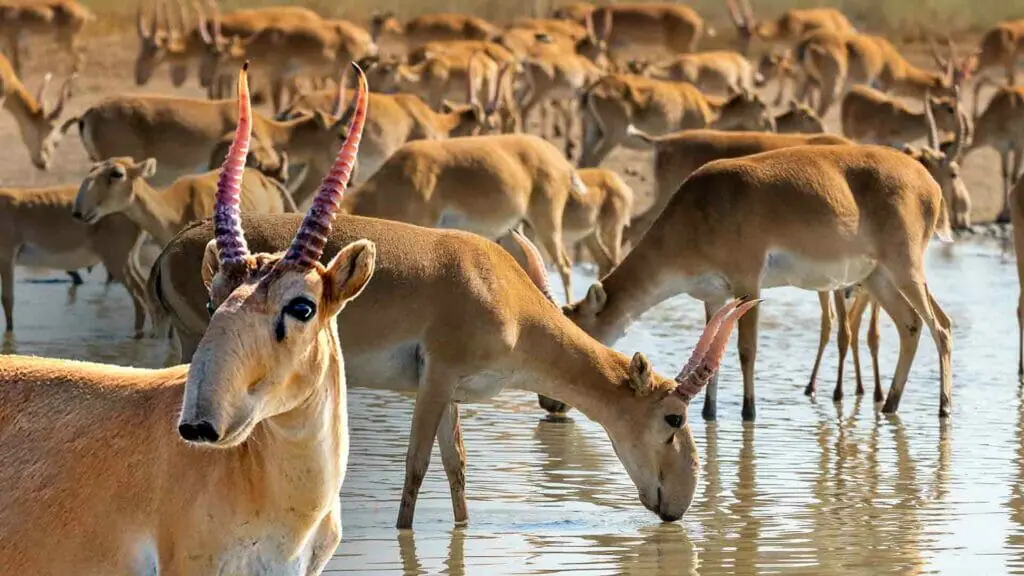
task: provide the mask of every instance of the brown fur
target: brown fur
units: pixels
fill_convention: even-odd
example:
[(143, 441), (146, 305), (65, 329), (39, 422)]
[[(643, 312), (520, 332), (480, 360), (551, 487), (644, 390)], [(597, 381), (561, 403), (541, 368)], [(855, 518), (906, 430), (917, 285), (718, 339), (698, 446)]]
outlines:
[(669, 55), (697, 52), (697, 46), (705, 32), (705, 22), (697, 12), (688, 6), (665, 2), (633, 2), (596, 7), (589, 15), (590, 25), (613, 58), (618, 60), (625, 51), (658, 51)]
[(1012, 212), (1009, 200), (1011, 191), (1021, 172), (1021, 167), (1024, 162), (1024, 87), (1000, 87), (992, 97), (983, 113), (974, 119), (974, 134), (966, 152), (990, 146), (1000, 153), (1004, 198), (1004, 206), (997, 218), (998, 222), (1009, 222)]
[[(854, 86), (841, 101), (840, 115), (843, 133), (848, 138), (864, 143), (868, 143), (897, 146), (927, 137), (929, 129), (925, 111), (914, 112), (903, 102), (876, 90), (865, 86)], [(959, 114), (959, 103), (951, 98), (928, 98), (928, 104), (932, 109), (938, 129), (945, 132), (952, 132), (956, 130), (957, 115)]]
[(597, 263), (600, 276), (607, 273), (620, 261), (624, 230), (629, 226), (633, 207), (634, 191), (613, 171), (601, 168), (579, 169), (579, 176), (586, 187), (586, 195), (570, 194), (563, 216), (563, 234), (567, 243), (583, 242)]
[(51, 109), (47, 109), (44, 100), (50, 77), (46, 76), (36, 96), (32, 95), (22, 83), (8, 59), (0, 53), (0, 101), (5, 109), (14, 117), (22, 140), (26, 147), (32, 162), (38, 169), (49, 170), (56, 147), (63, 135), (63, 131), (59, 130), (59, 121), (65, 105), (71, 94), (71, 83), (75, 77), (70, 77), (61, 90), (59, 99)]
[(81, 42), (81, 35), (85, 25), (96, 19), (95, 15), (87, 8), (75, 0), (45, 0), (29, 4), (18, 2), (0, 4), (0, 35), (6, 44), (5, 52), (12, 57), (15, 69), (20, 75), (21, 67), (22, 35), (55, 35), (58, 44), (72, 62), (73, 71), (79, 72), (84, 64), (84, 49)]

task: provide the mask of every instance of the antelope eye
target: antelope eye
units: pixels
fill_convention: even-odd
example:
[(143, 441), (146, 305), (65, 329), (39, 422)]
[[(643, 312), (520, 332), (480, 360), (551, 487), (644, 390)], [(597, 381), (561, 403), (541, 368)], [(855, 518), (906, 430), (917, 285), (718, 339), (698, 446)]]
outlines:
[(676, 414), (669, 414), (664, 417), (666, 423), (670, 426), (674, 428), (681, 428), (683, 423), (683, 419), (682, 415)]
[(305, 297), (297, 297), (290, 301), (283, 309), (284, 313), (302, 322), (307, 322), (316, 314), (316, 306), (312, 301)]
[(119, 180), (125, 178), (125, 173), (123, 169), (118, 167), (111, 171), (110, 178), (113, 180)]
[(214, 314), (215, 310), (212, 300), (208, 300), (206, 304), (206, 309), (209, 315), (211, 316)]

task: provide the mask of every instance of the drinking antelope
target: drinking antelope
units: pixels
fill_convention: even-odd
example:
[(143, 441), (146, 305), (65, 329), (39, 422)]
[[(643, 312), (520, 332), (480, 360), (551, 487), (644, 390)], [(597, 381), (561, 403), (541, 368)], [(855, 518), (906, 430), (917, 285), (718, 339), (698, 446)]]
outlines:
[(723, 101), (707, 97), (690, 83), (654, 80), (633, 75), (614, 74), (603, 77), (580, 95), (580, 106), (583, 113), (583, 149), (579, 166), (586, 167), (598, 166), (618, 144), (632, 145), (627, 136), (627, 127), (632, 124), (641, 129), (653, 133), (664, 133), (685, 129), (705, 127), (740, 130), (773, 130), (772, 122), (773, 118), (768, 107), (755, 93), (743, 92)]
[[(218, 186), (215, 214), (216, 238), (206, 246), (201, 269), (216, 311), (190, 365), (148, 370), (38, 358), (10, 357), (0, 362), (0, 453), (5, 454), (0, 497), (0, 562), (9, 569), (25, 573), (139, 572), (320, 574), (341, 539), (340, 490), (347, 466), (348, 436), (345, 372), (335, 317), (369, 282), (375, 266), (375, 244), (364, 240), (353, 242), (325, 265), (319, 263), (336, 206), (354, 162), (366, 102), (362, 98), (335, 167), (285, 254), (249, 253), (240, 220), (238, 189), (251, 123), (244, 69), (239, 82), (239, 122), (236, 141)], [(98, 421), (119, 422), (120, 435), (94, 425)], [(44, 545), (54, 537), (62, 543), (58, 550)], [(253, 466), (253, 462), (273, 462), (274, 466)]]
[(586, 195), (586, 188), (573, 167), (551, 143), (531, 135), (497, 135), (460, 138), (437, 141), (412, 141), (399, 148), (367, 182), (355, 189), (345, 198), (341, 209), (349, 214), (396, 220), (427, 227), (453, 228), (470, 231), (497, 240), (524, 220), (535, 230), (542, 244), (559, 270), (567, 297), (571, 297), (571, 262), (564, 248), (562, 222), (566, 204), (572, 194)]
[(141, 280), (126, 272), (132, 250), (139, 239), (139, 227), (121, 215), (113, 215), (88, 226), (72, 218), (71, 209), (77, 190), (73, 185), (38, 189), (0, 189), (0, 273), (2, 304), (6, 320), (6, 332), (12, 332), (14, 327), (14, 266), (25, 265), (62, 270), (72, 270), (88, 267), (102, 262), (113, 279), (125, 285), (132, 299), (135, 335), (140, 335), (145, 321), (145, 287)]
[[(527, 390), (569, 403), (602, 425), (639, 493), (641, 504), (667, 521), (678, 520), (690, 506), (698, 478), (698, 456), (689, 425), (687, 405), (719, 361), (729, 333), (721, 315), (708, 325), (694, 356), (675, 382), (656, 373), (642, 353), (627, 357), (588, 337), (536, 288), (547, 283), (537, 256), (528, 275), (510, 254), (490, 240), (466, 232), (430, 229), (372, 218), (339, 216), (323, 253), (328, 257), (356, 237), (378, 242), (379, 252), (371, 288), (342, 312), (338, 322), (349, 382), (355, 386), (417, 392), (406, 464), (406, 475), (397, 527), (411, 528), (418, 492), (430, 461), (430, 450), (436, 436), (451, 489), (455, 522), (466, 523), (465, 460), (457, 403), (485, 401), (506, 387)], [(190, 358), (211, 319), (205, 308), (208, 295), (198, 274), (200, 258), (214, 232), (210, 222), (199, 222), (172, 239), (154, 267), (149, 290), (172, 318), (184, 359)], [(296, 215), (254, 215), (246, 218), (246, 240), (253, 250), (275, 250), (285, 246), (300, 222)]]
[[(884, 413), (896, 411), (918, 343), (922, 319), (932, 333), (940, 359), (940, 417), (951, 414), (951, 337), (949, 320), (927, 290), (923, 265), (926, 244), (945, 217), (942, 191), (925, 164), (910, 155), (884, 146), (793, 146), (740, 158), (719, 160), (703, 166), (686, 179), (640, 241), (614, 270), (591, 288), (584, 299), (566, 308), (571, 319), (604, 343), (615, 342), (635, 318), (665, 299), (684, 292), (704, 302), (709, 318), (732, 294), (758, 296), (763, 288), (793, 286), (822, 293), (861, 283), (894, 320), (900, 335), (900, 355)], [(740, 322), (739, 348), (744, 383), (742, 415), (745, 421), (755, 419), (754, 377), (757, 337), (757, 313)], [(717, 387), (713, 381), (706, 391), (704, 418), (715, 419)]]
[(35, 97), (31, 94), (19, 79), (9, 61), (0, 53), (0, 103), (15, 119), (21, 139), (25, 145), (34, 166), (41, 170), (48, 170), (57, 146), (65, 132), (57, 125), (67, 101), (70, 97), (75, 75), (68, 77), (61, 89), (57, 102), (51, 109), (47, 110), (45, 104), (45, 96), (52, 76), (46, 73)]

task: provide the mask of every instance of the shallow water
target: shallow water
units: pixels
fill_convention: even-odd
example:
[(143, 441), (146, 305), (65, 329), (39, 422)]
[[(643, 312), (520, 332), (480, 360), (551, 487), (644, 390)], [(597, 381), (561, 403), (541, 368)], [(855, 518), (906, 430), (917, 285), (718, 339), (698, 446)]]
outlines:
[[(768, 291), (763, 305), (757, 381), (758, 421), (747, 425), (740, 420), (741, 387), (736, 354), (730, 351), (720, 379), (719, 422), (707, 424), (700, 419), (700, 398), (690, 410), (703, 468), (693, 507), (681, 523), (663, 524), (639, 505), (635, 490), (599, 426), (574, 412), (570, 422), (548, 422), (531, 394), (507, 391), (490, 404), (462, 407), (468, 458), (467, 488), (471, 519), (467, 529), (453, 529), (447, 483), (436, 451), (417, 508), (414, 532), (395, 531), (412, 400), (397, 394), (356, 389), (351, 392), (352, 452), (343, 495), (343, 541), (327, 572), (335, 574), (739, 574), (1024, 573), (1024, 396), (1018, 390), (1016, 371), (1016, 275), (1012, 256), (992, 242), (956, 245), (952, 258), (932, 249), (927, 263), (931, 290), (954, 321), (954, 414), (946, 425), (938, 420), (938, 370), (934, 345), (924, 333), (898, 417), (882, 416), (870, 400), (853, 397), (852, 363), (847, 365), (846, 400), (837, 406), (830, 400), (837, 359), (831, 346), (824, 362), (817, 401), (802, 396), (818, 341), (818, 300), (810, 293), (785, 289)], [(17, 337), (4, 341), (4, 351), (152, 366), (163, 365), (169, 353), (164, 341), (131, 341), (131, 306), (122, 287), (103, 288), (103, 271), (95, 271), (69, 301), (69, 286), (58, 273), (44, 283), (21, 271), (16, 289)], [(682, 296), (645, 315), (615, 347), (625, 352), (644, 350), (663, 373), (674, 373), (689, 352), (704, 318), (701, 305)], [(888, 379), (896, 361), (897, 333), (886, 320), (882, 335), (881, 374)], [(593, 276), (578, 270), (575, 285), (581, 297)]]

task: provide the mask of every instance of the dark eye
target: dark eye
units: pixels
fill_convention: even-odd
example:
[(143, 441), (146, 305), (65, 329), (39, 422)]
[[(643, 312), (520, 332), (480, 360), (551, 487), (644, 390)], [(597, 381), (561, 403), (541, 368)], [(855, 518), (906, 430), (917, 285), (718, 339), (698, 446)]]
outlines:
[(113, 180), (119, 180), (125, 178), (125, 173), (121, 168), (116, 168), (111, 171), (110, 178)]
[(683, 419), (682, 415), (676, 414), (669, 414), (664, 417), (666, 423), (670, 426), (674, 428), (681, 428), (683, 423)]
[(283, 309), (284, 313), (300, 321), (305, 322), (309, 321), (316, 314), (316, 306), (312, 301), (304, 297), (297, 297), (290, 301)]
[(212, 300), (208, 300), (206, 304), (206, 309), (209, 315), (211, 316), (214, 314), (215, 310)]

